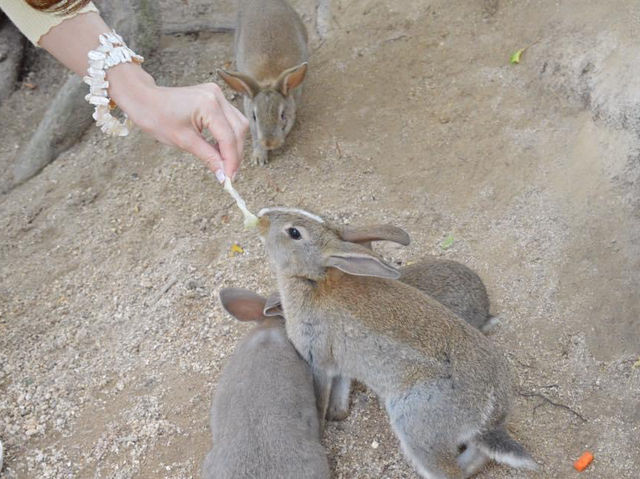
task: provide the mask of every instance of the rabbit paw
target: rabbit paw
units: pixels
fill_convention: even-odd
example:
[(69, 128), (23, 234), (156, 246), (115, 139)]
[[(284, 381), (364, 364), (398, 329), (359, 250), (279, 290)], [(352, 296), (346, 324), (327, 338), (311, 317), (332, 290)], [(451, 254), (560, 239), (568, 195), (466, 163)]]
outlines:
[(254, 149), (252, 155), (252, 163), (258, 166), (263, 166), (267, 164), (268, 162), (268, 151), (260, 149)]
[(330, 406), (327, 410), (326, 417), (328, 421), (341, 421), (347, 418), (349, 413), (349, 408), (341, 408)]

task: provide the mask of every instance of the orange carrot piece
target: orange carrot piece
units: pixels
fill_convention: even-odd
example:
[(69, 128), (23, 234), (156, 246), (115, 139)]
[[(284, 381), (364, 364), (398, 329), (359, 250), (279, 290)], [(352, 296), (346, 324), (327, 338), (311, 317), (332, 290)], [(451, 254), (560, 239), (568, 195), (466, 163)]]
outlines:
[(594, 457), (592, 453), (586, 450), (573, 464), (574, 468), (579, 472), (584, 471), (589, 465), (593, 461)]

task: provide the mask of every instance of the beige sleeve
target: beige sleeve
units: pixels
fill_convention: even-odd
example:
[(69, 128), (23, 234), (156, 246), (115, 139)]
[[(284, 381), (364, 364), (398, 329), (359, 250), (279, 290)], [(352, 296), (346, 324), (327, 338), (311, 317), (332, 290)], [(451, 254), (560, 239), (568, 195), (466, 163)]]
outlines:
[(39, 11), (33, 8), (23, 0), (0, 0), (0, 7), (10, 19), (17, 27), (34, 45), (39, 46), (38, 42), (42, 36), (46, 34), (53, 27), (59, 24), (63, 21), (82, 13), (93, 12), (99, 12), (92, 2), (91, 2), (81, 9), (68, 15), (63, 15)]

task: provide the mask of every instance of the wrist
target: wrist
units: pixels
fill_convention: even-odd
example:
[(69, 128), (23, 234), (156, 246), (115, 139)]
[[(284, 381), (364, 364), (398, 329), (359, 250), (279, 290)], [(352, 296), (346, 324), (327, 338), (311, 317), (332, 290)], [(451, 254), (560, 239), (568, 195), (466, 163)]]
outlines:
[(141, 65), (134, 63), (123, 63), (107, 69), (106, 78), (109, 82), (108, 93), (109, 97), (116, 103), (118, 107), (128, 115), (134, 123), (140, 124), (145, 115), (141, 107), (147, 103), (149, 98), (156, 86), (153, 77), (142, 68)]

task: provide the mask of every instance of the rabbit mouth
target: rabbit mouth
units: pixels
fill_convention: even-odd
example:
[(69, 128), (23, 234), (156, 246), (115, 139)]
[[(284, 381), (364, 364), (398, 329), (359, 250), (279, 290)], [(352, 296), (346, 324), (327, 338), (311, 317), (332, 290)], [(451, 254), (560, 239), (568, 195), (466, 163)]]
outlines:
[(261, 141), (261, 143), (264, 149), (271, 151), (272, 150), (280, 148), (284, 142), (278, 139), (266, 139)]
[(268, 217), (260, 217), (259, 215), (258, 219), (257, 230), (261, 241), (265, 244), (270, 225), (270, 221)]

